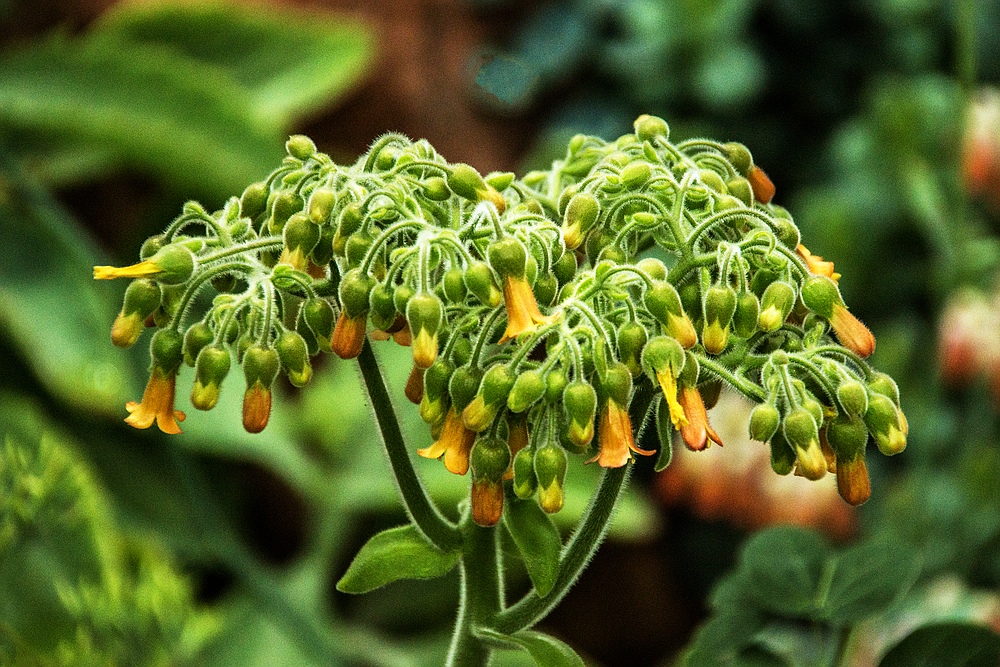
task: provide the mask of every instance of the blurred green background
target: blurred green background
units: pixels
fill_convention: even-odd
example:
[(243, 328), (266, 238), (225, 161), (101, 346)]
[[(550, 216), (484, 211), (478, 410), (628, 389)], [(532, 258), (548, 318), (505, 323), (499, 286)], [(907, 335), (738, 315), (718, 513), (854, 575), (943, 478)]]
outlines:
[[(131, 264), (143, 239), (165, 227), (190, 197), (213, 209), (278, 164), (287, 134), (304, 131), (337, 160), (350, 161), (385, 130), (427, 138), (451, 161), (522, 173), (560, 156), (567, 139), (578, 131), (615, 138), (642, 112), (667, 118), (673, 137), (707, 136), (746, 143), (777, 186), (777, 202), (790, 209), (810, 250), (835, 262), (846, 301), (877, 335), (874, 364), (897, 378), (910, 427), (908, 451), (892, 460), (870, 457), (874, 497), (854, 512), (830, 488), (778, 477), (743, 443), (715, 453), (728, 464), (697, 466), (684, 451), (660, 477), (641, 464), (608, 540), (578, 585), (543, 625), (599, 665), (669, 665), (685, 647), (773, 665), (828, 665), (830, 645), (849, 628), (849, 664), (876, 664), (888, 648), (915, 628), (938, 621), (929, 638), (995, 650), (994, 635), (975, 627), (1000, 625), (1000, 452), (998, 441), (1000, 318), (994, 293), (1000, 258), (1000, 103), (988, 91), (1000, 81), (1000, 2), (930, 0), (567, 0), (535, 3), (492, 0), (231, 3), (0, 1), (0, 531), (0, 665), (440, 665), (444, 657), (457, 593), (456, 579), (401, 583), (355, 599), (332, 588), (356, 550), (373, 532), (405, 521), (353, 367), (328, 357), (303, 391), (282, 386), (268, 430), (252, 437), (240, 428), (238, 382), (230, 382), (214, 415), (197, 414), (185, 403), (191, 372), (180, 376), (177, 406), (189, 414), (181, 437), (132, 430), (120, 421), (145, 382), (146, 349), (116, 350), (107, 337), (125, 286), (90, 281), (93, 264)], [(782, 581), (789, 562), (850, 563), (868, 595), (819, 614), (768, 597), (762, 567)], [(430, 435), (401, 392), (409, 367), (405, 349), (379, 346), (412, 447), (426, 446)], [(568, 531), (587, 501), (597, 469), (572, 469), (560, 525)], [(465, 495), (467, 482), (425, 461), (418, 467), (445, 508)], [(741, 437), (746, 415), (720, 404), (712, 421)], [(757, 532), (778, 521), (818, 527), (815, 531)], [(992, 664), (983, 662), (950, 654), (930, 664)], [(768, 540), (776, 540), (779, 562), (767, 562)], [(974, 301), (979, 318), (953, 314)], [(528, 586), (515, 569), (512, 586)], [(496, 664), (523, 664), (506, 654)]]

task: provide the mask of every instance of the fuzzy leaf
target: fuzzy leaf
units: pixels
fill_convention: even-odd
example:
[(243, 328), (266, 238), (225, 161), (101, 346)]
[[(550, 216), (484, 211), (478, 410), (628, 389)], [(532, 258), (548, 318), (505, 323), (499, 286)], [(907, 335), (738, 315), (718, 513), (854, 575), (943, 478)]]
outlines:
[(923, 626), (914, 631), (886, 653), (880, 663), (880, 667), (994, 667), (1000, 663), (1000, 636), (988, 627), (954, 622)]
[(346, 572), (337, 584), (337, 589), (343, 592), (356, 594), (369, 592), (400, 579), (421, 579), (439, 577), (450, 571), (458, 563), (460, 552), (443, 552), (435, 547), (423, 537), (415, 526), (407, 525), (386, 530), (374, 536), (361, 548)]
[(783, 526), (762, 531), (749, 540), (741, 552), (742, 569), (749, 585), (748, 593), (762, 608), (775, 613), (795, 616), (807, 614), (815, 609), (816, 595), (828, 551), (828, 547), (819, 535), (814, 532), (792, 526)]
[(526, 650), (540, 667), (584, 667), (585, 663), (575, 651), (563, 642), (549, 635), (534, 630), (524, 630), (511, 635), (503, 635), (491, 630), (482, 630), (477, 633), (483, 637), (506, 645), (515, 644)]
[(853, 623), (885, 610), (911, 587), (921, 570), (918, 556), (904, 544), (882, 540), (859, 545), (848, 549), (834, 559), (832, 577), (823, 609), (824, 616), (837, 623)]
[(559, 573), (559, 558), (562, 545), (560, 534), (550, 518), (533, 499), (507, 501), (504, 510), (504, 522), (520, 552), (536, 592), (541, 597), (545, 597), (551, 590)]
[(240, 5), (188, 3), (124, 3), (104, 17), (96, 30), (130, 41), (167, 48), (200, 64), (223, 72), (249, 91), (249, 103), (261, 117), (269, 119), (276, 127), (287, 128), (294, 119), (327, 106), (360, 80), (367, 70), (374, 52), (374, 38), (368, 27), (357, 21), (331, 14), (294, 11), (291, 7), (271, 8), (262, 5), (250, 12)]

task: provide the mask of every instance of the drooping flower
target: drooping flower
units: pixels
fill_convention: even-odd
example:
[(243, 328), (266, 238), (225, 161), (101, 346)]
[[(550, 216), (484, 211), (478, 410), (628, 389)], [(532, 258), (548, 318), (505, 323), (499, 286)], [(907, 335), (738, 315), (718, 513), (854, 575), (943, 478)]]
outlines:
[(680, 427), (681, 436), (687, 447), (694, 451), (701, 451), (710, 446), (709, 440), (713, 441), (721, 446), (723, 443), (708, 421), (707, 413), (700, 393), (696, 387), (684, 385), (681, 389), (679, 401), (688, 422)]
[(450, 472), (460, 475), (465, 475), (469, 468), (469, 456), (476, 437), (476, 432), (470, 430), (465, 427), (460, 414), (453, 405), (448, 410), (439, 438), (429, 447), (417, 450), (418, 454), (424, 458), (437, 459), (443, 456), (445, 468)]
[(140, 402), (133, 401), (126, 403), (126, 408), (130, 414), (124, 421), (135, 428), (144, 429), (148, 428), (155, 422), (161, 431), (171, 434), (177, 434), (182, 432), (177, 422), (185, 420), (185, 414), (181, 411), (174, 409), (176, 378), (176, 372), (170, 373), (164, 371), (158, 366), (154, 365), (148, 382)]
[(642, 449), (635, 444), (630, 417), (626, 408), (613, 399), (608, 399), (600, 412), (600, 418), (598, 430), (599, 453), (587, 462), (597, 461), (599, 466), (607, 468), (617, 468), (625, 465), (634, 458), (633, 453), (649, 456), (656, 452)]
[(830, 261), (825, 261), (822, 256), (813, 254), (801, 243), (796, 246), (796, 252), (805, 261), (810, 272), (819, 275), (823, 275), (832, 279), (835, 283), (839, 281), (841, 274), (835, 272), (834, 262)]
[(554, 316), (544, 316), (540, 311), (530, 285), (525, 277), (518, 278), (508, 275), (503, 278), (503, 297), (508, 320), (507, 326), (503, 336), (499, 342), (503, 343), (515, 338), (526, 332), (533, 331), (540, 325), (548, 324), (554, 321)]

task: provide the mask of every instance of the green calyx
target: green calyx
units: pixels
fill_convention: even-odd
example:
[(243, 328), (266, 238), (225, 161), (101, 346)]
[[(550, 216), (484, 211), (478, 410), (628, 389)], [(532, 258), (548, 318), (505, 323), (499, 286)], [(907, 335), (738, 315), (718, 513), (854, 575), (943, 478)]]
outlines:
[(272, 348), (259, 345), (253, 345), (245, 351), (243, 358), (243, 368), (246, 384), (248, 388), (258, 385), (268, 389), (272, 386), (280, 369), (280, 359), (278, 353)]
[(499, 482), (511, 464), (511, 455), (510, 450), (506, 442), (498, 438), (492, 437), (481, 437), (476, 440), (470, 454), (470, 466), (473, 480), (482, 480)]
[(345, 274), (341, 281), (339, 288), (340, 303), (349, 318), (355, 318), (365, 315), (369, 309), (369, 300), (370, 294), (375, 284), (374, 278), (358, 269), (352, 269)]
[(803, 282), (801, 289), (801, 296), (803, 304), (810, 310), (825, 318), (829, 318), (833, 316), (834, 307), (843, 305), (843, 300), (836, 284), (828, 277), (821, 275), (812, 275)]
[(492, 242), (489, 246), (487, 252), (490, 265), (500, 277), (524, 278), (526, 273), (527, 253), (522, 243), (513, 237), (505, 237)]
[(211, 410), (217, 403), (222, 382), (228, 374), (231, 366), (231, 354), (224, 346), (216, 344), (206, 345), (198, 354), (195, 366), (195, 379), (191, 394), (191, 402), (194, 407), (201, 410)]
[(173, 329), (160, 329), (153, 336), (150, 343), (150, 354), (153, 366), (159, 368), (164, 374), (169, 375), (175, 373), (183, 361), (183, 338), (179, 332)]
[(547, 387), (546, 378), (538, 370), (528, 370), (519, 374), (513, 385), (507, 398), (507, 406), (510, 411), (516, 413), (524, 412), (545, 395)]
[(312, 369), (309, 359), (308, 349), (305, 339), (297, 332), (290, 330), (285, 330), (276, 340), (274, 346), (279, 358), (282, 369), (287, 373), (289, 380), (294, 386), (301, 387), (308, 383), (312, 375)]

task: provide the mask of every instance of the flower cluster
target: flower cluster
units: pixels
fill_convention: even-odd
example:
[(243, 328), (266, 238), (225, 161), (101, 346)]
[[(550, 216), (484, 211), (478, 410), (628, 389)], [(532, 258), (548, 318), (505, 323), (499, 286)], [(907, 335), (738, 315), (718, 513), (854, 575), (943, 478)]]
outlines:
[[(111, 335), (116, 345), (133, 345), (145, 324), (158, 327), (151, 344), (151, 379), (140, 404), (129, 404), (129, 424), (177, 433), (183, 416), (173, 409), (175, 377), (182, 362), (196, 367), (192, 405), (210, 410), (234, 359), (243, 369), (246, 381), (243, 418), (246, 429), (258, 433), (267, 423), (274, 380), (283, 371), (295, 386), (309, 382), (312, 355), (328, 350), (345, 359), (359, 356), (366, 339), (391, 339), (412, 349), (413, 367), (405, 392), (433, 433), (433, 444), (417, 452), (459, 475), (472, 470), (472, 512), (477, 522), (488, 526), (499, 520), (505, 492), (536, 499), (547, 513), (561, 509), (568, 454), (582, 454), (604, 467), (619, 467), (652, 452), (637, 445), (638, 420), (656, 422), (663, 463), (674, 429), (690, 450), (721, 442), (705, 412), (724, 383), (760, 404), (749, 420), (752, 437), (770, 443), (774, 470), (815, 479), (835, 469), (842, 496), (853, 504), (869, 497), (865, 450), (870, 433), (883, 453), (893, 454), (904, 448), (906, 427), (894, 382), (864, 362), (874, 349), (873, 335), (846, 309), (832, 264), (808, 252), (788, 211), (772, 203), (774, 187), (744, 145), (698, 139), (672, 143), (664, 120), (642, 115), (631, 132), (611, 142), (579, 134), (569, 142), (566, 156), (544, 172), (481, 174), (468, 165), (448, 163), (426, 142), (386, 134), (351, 166), (336, 165), (304, 136), (291, 136), (282, 166), (212, 214), (191, 202), (165, 232), (145, 242), (139, 264), (124, 268), (95, 267), (95, 278), (133, 277)], [(219, 293), (210, 302), (202, 296), (210, 285)]]

